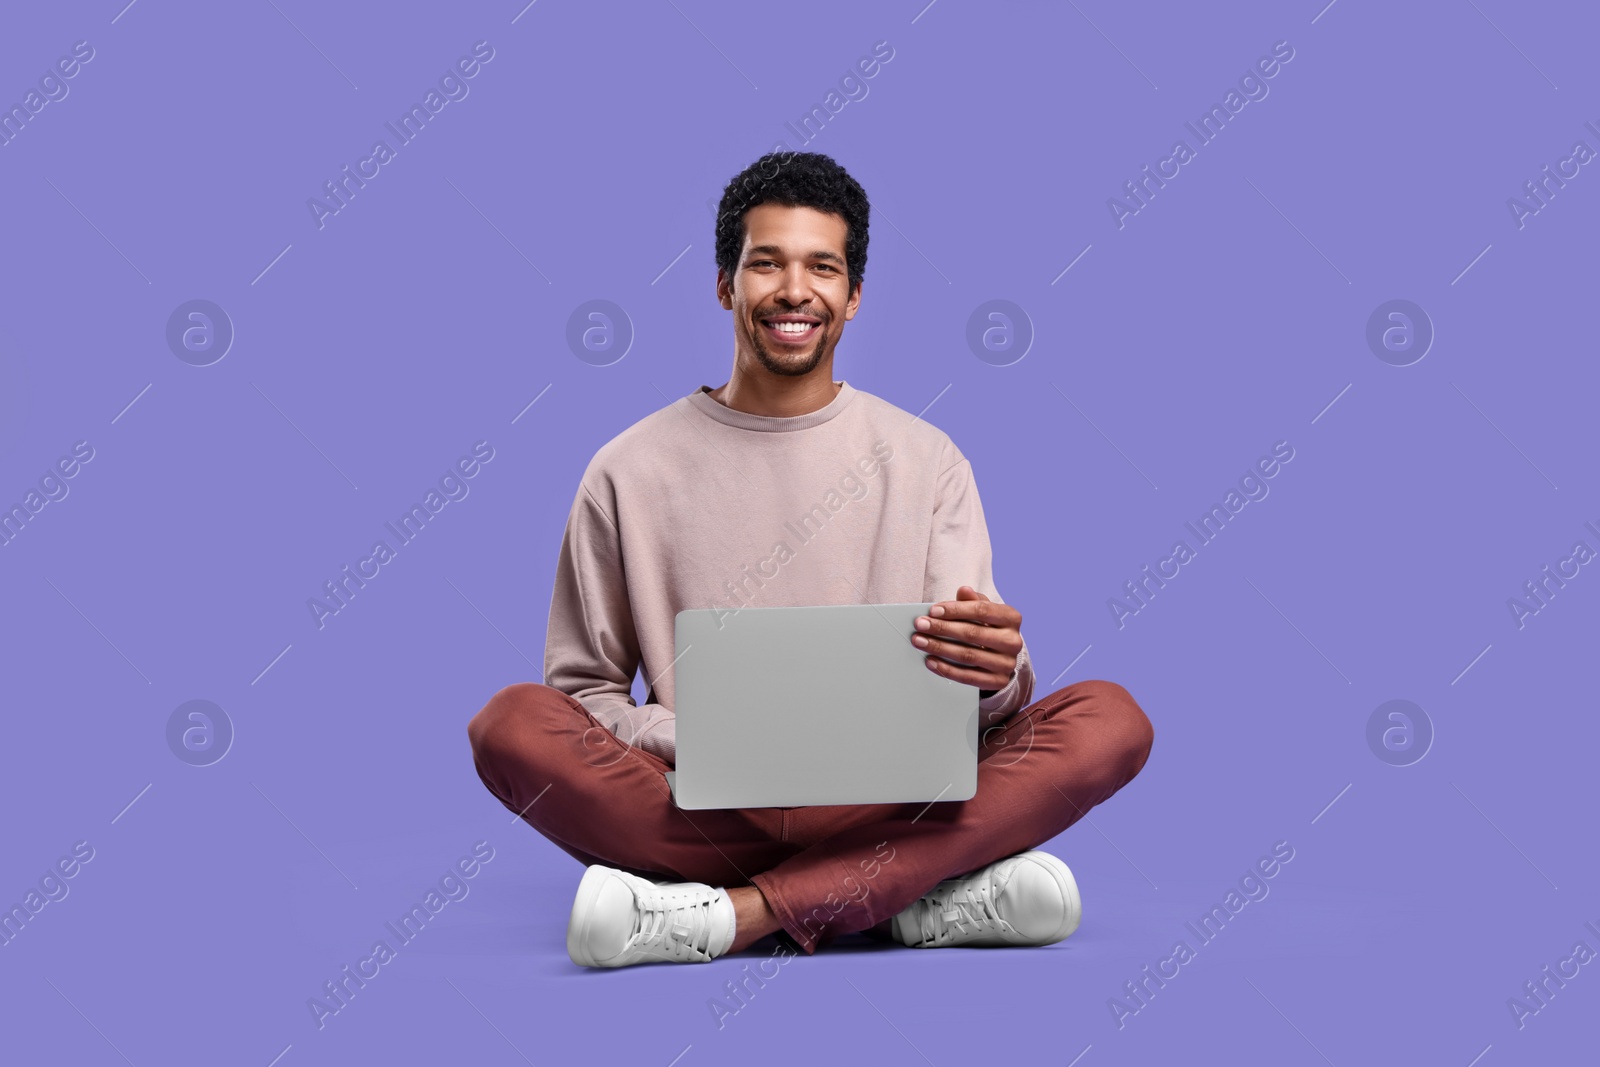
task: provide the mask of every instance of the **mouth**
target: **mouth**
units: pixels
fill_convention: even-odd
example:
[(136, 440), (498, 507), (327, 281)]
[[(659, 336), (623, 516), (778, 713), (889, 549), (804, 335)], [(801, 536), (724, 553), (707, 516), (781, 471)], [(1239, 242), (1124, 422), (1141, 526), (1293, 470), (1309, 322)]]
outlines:
[(821, 321), (812, 317), (795, 315), (782, 315), (759, 320), (765, 333), (778, 344), (787, 345), (799, 345), (811, 340), (821, 328)]

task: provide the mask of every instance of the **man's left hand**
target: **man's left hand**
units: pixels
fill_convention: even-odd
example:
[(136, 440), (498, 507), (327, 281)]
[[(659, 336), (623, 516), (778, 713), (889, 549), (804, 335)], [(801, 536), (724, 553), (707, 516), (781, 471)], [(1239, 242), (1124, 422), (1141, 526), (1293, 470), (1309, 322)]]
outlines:
[(1017, 656), (1023, 646), (1020, 630), (1022, 616), (1016, 607), (993, 601), (969, 585), (957, 590), (957, 600), (933, 604), (929, 616), (919, 616), (915, 621), (918, 632), (912, 636), (913, 645), (928, 653), (924, 660), (929, 668), (944, 677), (990, 691), (1002, 689), (1009, 683), (1017, 667)]

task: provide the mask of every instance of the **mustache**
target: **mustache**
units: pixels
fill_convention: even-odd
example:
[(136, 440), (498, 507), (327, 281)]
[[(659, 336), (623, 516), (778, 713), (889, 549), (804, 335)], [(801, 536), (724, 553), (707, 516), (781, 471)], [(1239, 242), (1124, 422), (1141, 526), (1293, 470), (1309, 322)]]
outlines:
[(760, 320), (786, 315), (799, 315), (817, 319), (821, 324), (825, 325), (831, 320), (826, 313), (807, 308), (795, 309), (781, 309), (773, 308), (759, 311), (755, 313), (754, 318)]

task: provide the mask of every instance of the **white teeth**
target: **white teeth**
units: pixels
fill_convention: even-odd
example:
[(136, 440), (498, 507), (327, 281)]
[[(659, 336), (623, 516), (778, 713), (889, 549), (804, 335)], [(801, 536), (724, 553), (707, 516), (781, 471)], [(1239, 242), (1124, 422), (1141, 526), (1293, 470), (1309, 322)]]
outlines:
[(780, 332), (798, 334), (803, 333), (812, 328), (815, 324), (810, 323), (788, 322), (770, 324)]

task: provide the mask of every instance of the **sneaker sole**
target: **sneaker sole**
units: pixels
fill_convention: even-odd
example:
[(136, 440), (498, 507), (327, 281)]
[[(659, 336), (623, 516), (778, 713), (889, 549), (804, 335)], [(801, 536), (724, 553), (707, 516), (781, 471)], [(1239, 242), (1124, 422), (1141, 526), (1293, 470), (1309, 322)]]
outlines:
[[(1075, 932), (1081, 923), (1082, 913), (1081, 897), (1075, 879), (1069, 867), (1053, 854), (1039, 850), (1031, 850), (1023, 854), (1048, 871), (1061, 891), (1067, 907), (1061, 926), (1047, 939), (1012, 942), (1016, 946), (1037, 947), (1056, 943), (1065, 939)], [(904, 910), (893, 918), (892, 930), (895, 940), (908, 947), (921, 948), (934, 947), (932, 942), (920, 942), (920, 931), (914, 929), (912, 921)]]
[(1067, 904), (1062, 924), (1049, 939), (1027, 942), (1032, 945), (1044, 945), (1053, 944), (1065, 939), (1075, 932), (1081, 923), (1082, 911), (1081, 897), (1074, 877), (1069, 867), (1058, 856), (1039, 850), (1032, 850), (1025, 855), (1047, 870), (1056, 881)]
[(892, 918), (891, 931), (894, 940), (905, 946), (919, 948), (925, 946), (913, 941), (913, 932), (910, 928), (910, 922), (906, 917), (906, 913), (919, 902), (913, 901), (912, 905), (898, 913)]
[(603, 967), (608, 965), (595, 959), (582, 948), (587, 938), (596, 899), (610, 876), (610, 872), (602, 866), (595, 865), (587, 868), (582, 878), (574, 899), (567, 934), (567, 949), (570, 957), (575, 964), (588, 967)]

